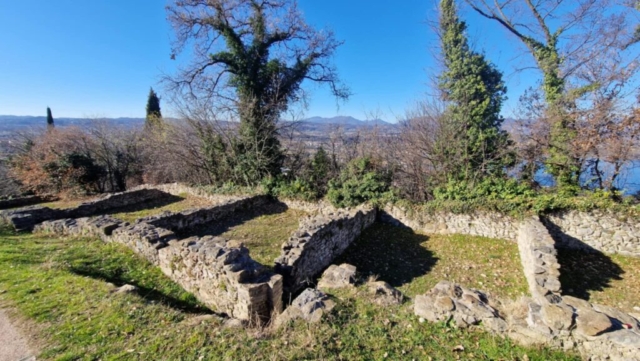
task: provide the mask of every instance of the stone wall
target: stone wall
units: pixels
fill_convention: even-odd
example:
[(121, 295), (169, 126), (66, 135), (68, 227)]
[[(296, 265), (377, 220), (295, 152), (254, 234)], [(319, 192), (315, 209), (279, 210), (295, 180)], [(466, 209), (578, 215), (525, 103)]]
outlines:
[(17, 230), (31, 230), (37, 224), (45, 221), (68, 218), (77, 218), (93, 216), (113, 210), (145, 202), (171, 197), (170, 194), (154, 189), (138, 189), (124, 192), (109, 194), (103, 197), (90, 201), (82, 203), (76, 207), (64, 209), (53, 209), (46, 207), (33, 206), (12, 210), (8, 210), (0, 211), (0, 220), (11, 225)]
[(249, 250), (240, 243), (216, 237), (207, 236), (200, 238), (196, 237), (170, 242), (169, 246), (159, 250), (159, 265), (162, 271), (188, 291), (194, 293), (200, 301), (212, 308), (226, 313), (235, 318), (252, 321), (268, 321), (274, 313), (279, 314), (282, 310), (282, 276), (271, 273), (263, 266), (249, 257)]
[[(106, 216), (90, 218), (66, 219), (46, 221), (35, 227), (35, 231), (66, 235), (87, 236), (97, 236), (108, 242), (124, 244), (140, 255), (161, 268), (163, 272), (184, 288), (194, 294), (201, 302), (215, 310), (235, 318), (252, 322), (267, 322), (273, 313), (280, 313), (282, 309), (283, 278), (250, 258), (249, 251), (243, 244), (214, 237), (195, 237), (179, 240), (172, 230), (138, 220), (134, 225)], [(204, 222), (216, 222), (226, 217), (230, 217), (252, 205), (254, 201), (260, 204), (268, 200), (264, 197), (253, 197), (223, 204), (197, 211), (190, 210), (179, 213), (170, 213), (156, 217), (150, 217), (148, 221), (171, 226), (177, 230)]]
[(196, 227), (216, 222), (235, 213), (249, 210), (251, 208), (264, 206), (271, 201), (267, 196), (255, 196), (248, 198), (244, 198), (236, 200), (228, 200), (213, 206), (188, 210), (180, 212), (166, 212), (159, 215), (142, 218), (138, 219), (136, 222), (144, 223), (158, 227), (165, 228), (177, 232), (181, 232)]
[(439, 212), (434, 214), (424, 213), (417, 213), (410, 209), (392, 205), (384, 207), (380, 215), (381, 221), (396, 224), (401, 224), (422, 232), (429, 234), (464, 234), (516, 241), (518, 232), (518, 221), (512, 217), (495, 212), (474, 212), (470, 214), (457, 214), (446, 212)]
[(597, 211), (588, 212), (569, 211), (555, 214), (550, 214), (542, 219), (556, 241), (558, 247), (576, 249), (591, 250), (595, 249), (607, 254), (619, 254), (636, 257), (640, 257), (640, 219), (626, 218), (618, 218), (613, 212)]
[(301, 226), (282, 247), (282, 253), (275, 261), (275, 271), (284, 276), (285, 288), (288, 292), (294, 293), (302, 288), (327, 267), (360, 235), (362, 231), (374, 223), (376, 216), (376, 209), (363, 207), (352, 210), (311, 216), (301, 221)]
[(176, 196), (188, 195), (209, 200), (212, 204), (225, 203), (230, 201), (234, 201), (247, 198), (247, 196), (241, 195), (233, 195), (213, 194), (201, 188), (189, 186), (189, 185), (178, 183), (171, 183), (167, 184), (153, 185), (148, 184), (140, 185), (132, 190), (149, 189), (157, 190)]
[[(636, 257), (640, 257), (640, 219), (629, 218), (621, 219), (611, 212), (595, 211), (588, 212), (570, 211), (561, 211), (540, 216), (540, 220), (550, 232), (558, 247), (591, 251), (597, 250), (607, 254), (619, 254)], [(380, 214), (380, 220), (394, 224), (404, 225), (428, 234), (464, 234), (517, 241), (518, 237), (520, 220), (513, 217), (495, 212), (484, 212), (478, 211), (468, 214), (456, 214), (447, 212), (425, 213), (406, 208), (391, 205), (384, 208)]]
[(523, 271), (528, 282), (530, 292), (533, 299), (539, 303), (545, 303), (557, 301), (561, 293), (561, 285), (559, 280), (560, 272), (560, 266), (557, 260), (554, 241), (545, 227), (538, 219), (534, 218), (523, 220), (520, 226), (517, 242), (521, 261), (523, 267)]
[(36, 204), (51, 201), (52, 201), (56, 198), (51, 197), (31, 196), (26, 196), (24, 197), (20, 197), (5, 199), (0, 199), (0, 210), (19, 207), (22, 207)]

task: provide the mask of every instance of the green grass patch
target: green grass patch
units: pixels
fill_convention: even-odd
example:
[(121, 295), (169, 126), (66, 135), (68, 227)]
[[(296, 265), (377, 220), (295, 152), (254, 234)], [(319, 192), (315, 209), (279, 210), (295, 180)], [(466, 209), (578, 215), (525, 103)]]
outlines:
[(362, 276), (375, 276), (398, 288), (410, 297), (424, 293), (434, 287), (439, 281), (446, 280), (453, 281), (468, 287), (484, 290), (499, 297), (513, 299), (528, 293), (526, 279), (522, 273), (517, 244), (510, 241), (463, 235), (435, 235), (429, 236), (415, 232), (409, 228), (397, 227), (381, 223), (377, 223), (364, 231), (336, 263), (345, 262), (355, 265)]
[(173, 212), (180, 212), (189, 209), (206, 207), (212, 205), (212, 202), (206, 199), (185, 194), (178, 196), (174, 196), (174, 201), (168, 204), (162, 200), (155, 202), (148, 202), (144, 205), (145, 209), (139, 209), (131, 211), (125, 209), (117, 213), (111, 215), (123, 221), (132, 222), (139, 218), (157, 215), (166, 211)]
[[(224, 329), (218, 320), (195, 322), (198, 315), (205, 312), (194, 298), (161, 274), (159, 270), (121, 246), (108, 244), (92, 239), (47, 238), (35, 235), (13, 233), (3, 228), (0, 234), (0, 298), (23, 316), (36, 321), (46, 342), (39, 359), (50, 360), (235, 360), (396, 360), (400, 359), (433, 360), (475, 359), (480, 360), (523, 360), (526, 354), (529, 360), (580, 360), (574, 356), (545, 349), (530, 349), (516, 346), (509, 341), (478, 331), (461, 331), (443, 324), (419, 323), (408, 304), (383, 308), (372, 304), (361, 294), (338, 295), (338, 306), (318, 324), (309, 325), (299, 322), (278, 331), (251, 329)], [(134, 284), (142, 289), (137, 293), (124, 295), (113, 294), (107, 281), (117, 284), (126, 283)], [(452, 350), (460, 344), (466, 351), (460, 352)]]
[(606, 255), (600, 252), (587, 253), (582, 251), (563, 249), (558, 249), (558, 259), (561, 266), (561, 274), (560, 278), (563, 294), (569, 295), (584, 299), (594, 303), (615, 307), (627, 312), (640, 313), (635, 307), (640, 307), (640, 258), (636, 258), (619, 255)]
[(299, 221), (306, 213), (299, 210), (287, 209), (286, 211), (279, 213), (260, 215), (237, 225), (231, 227), (219, 236), (222, 237), (242, 241), (249, 250), (252, 258), (257, 261), (266, 266), (273, 266), (275, 259), (281, 254), (281, 246), (299, 226)]

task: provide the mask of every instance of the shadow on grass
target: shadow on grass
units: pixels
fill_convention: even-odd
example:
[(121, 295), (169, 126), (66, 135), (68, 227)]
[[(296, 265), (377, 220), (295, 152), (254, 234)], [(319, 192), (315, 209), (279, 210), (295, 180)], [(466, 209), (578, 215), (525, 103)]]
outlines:
[(563, 295), (568, 295), (587, 300), (589, 300), (592, 291), (602, 291), (606, 288), (611, 287), (611, 280), (621, 280), (624, 270), (609, 257), (600, 251), (590, 246), (582, 241), (563, 232), (561, 228), (547, 219), (543, 219), (543, 222), (554, 239), (558, 253), (557, 258), (560, 265), (560, 279)]
[(93, 278), (102, 281), (109, 282), (119, 287), (128, 284), (138, 287), (135, 293), (146, 300), (153, 301), (182, 312), (192, 314), (200, 314), (213, 313), (212, 311), (198, 304), (194, 297), (193, 300), (182, 300), (166, 294), (155, 289), (143, 286), (126, 276), (124, 271), (120, 269), (113, 270), (112, 272), (106, 272), (98, 268), (86, 264), (81, 266), (70, 267), (69, 271), (76, 275)]
[(562, 294), (568, 295), (587, 300), (589, 300), (591, 292), (596, 291), (602, 291), (606, 288), (611, 287), (611, 280), (622, 280), (621, 276), (624, 272), (621, 267), (612, 261), (611, 258), (599, 251), (595, 250), (589, 252), (582, 250), (565, 249), (561, 248), (558, 251), (558, 260), (561, 266), (560, 271), (560, 280), (562, 287)]
[(217, 236), (222, 234), (234, 227), (261, 216), (278, 214), (286, 212), (289, 208), (283, 202), (274, 201), (258, 207), (251, 207), (251, 208), (241, 212), (236, 212), (216, 222), (216, 223), (193, 228), (186, 231), (177, 232), (179, 237), (184, 238), (194, 236), (202, 237), (205, 236)]
[(410, 282), (416, 278), (427, 274), (437, 262), (437, 258), (428, 250), (422, 244), (428, 240), (427, 236), (415, 233), (411, 228), (376, 222), (361, 234), (334, 264), (347, 263), (355, 265), (359, 274), (366, 276), (375, 276), (395, 287), (399, 287)]

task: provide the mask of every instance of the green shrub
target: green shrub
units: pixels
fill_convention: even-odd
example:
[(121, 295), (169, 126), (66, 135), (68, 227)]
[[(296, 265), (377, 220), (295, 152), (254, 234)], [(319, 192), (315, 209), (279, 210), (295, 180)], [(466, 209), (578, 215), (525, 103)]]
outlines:
[(374, 165), (369, 158), (359, 158), (349, 163), (341, 173), (338, 179), (329, 181), (329, 188), (327, 197), (332, 204), (337, 207), (349, 207), (358, 205), (369, 201), (378, 202), (387, 201), (394, 198), (393, 192), (390, 190), (391, 178), (390, 172), (378, 169)]
[(262, 185), (268, 194), (274, 197), (279, 197), (291, 199), (296, 199), (306, 201), (312, 201), (317, 200), (321, 197), (316, 187), (309, 182), (303, 179), (297, 178), (291, 181), (280, 178), (265, 178), (262, 183)]

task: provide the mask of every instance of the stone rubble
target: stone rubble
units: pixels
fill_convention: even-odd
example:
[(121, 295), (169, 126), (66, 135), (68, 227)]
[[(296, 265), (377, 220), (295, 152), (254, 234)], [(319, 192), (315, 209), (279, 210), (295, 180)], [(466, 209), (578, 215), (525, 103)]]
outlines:
[(640, 322), (632, 316), (608, 306), (593, 305), (586, 301), (568, 296), (562, 296), (558, 279), (559, 271), (553, 240), (542, 223), (534, 218), (522, 221), (519, 231), (518, 243), (523, 269), (528, 282), (532, 298), (523, 298), (511, 304), (503, 304), (499, 301), (480, 291), (463, 287), (447, 281), (442, 281), (424, 295), (417, 296), (414, 305), (414, 312), (417, 316), (433, 322), (447, 322), (452, 321), (459, 327), (479, 326), (491, 332), (507, 336), (519, 343), (526, 345), (544, 345), (567, 350), (575, 349), (588, 360), (640, 360)]
[(297, 319), (302, 319), (307, 322), (314, 323), (319, 321), (325, 313), (329, 312), (334, 308), (335, 304), (326, 294), (319, 290), (310, 288), (306, 288), (298, 297), (297, 296), (289, 307), (275, 319), (274, 327), (279, 327)]
[(348, 264), (342, 264), (340, 265), (332, 265), (324, 271), (318, 283), (317, 288), (341, 288), (353, 286), (355, 283), (356, 267), (352, 265)]
[(404, 299), (404, 295), (398, 290), (393, 287), (384, 281), (367, 281), (367, 287), (370, 293), (373, 295), (375, 303), (383, 306), (398, 305), (402, 303)]

